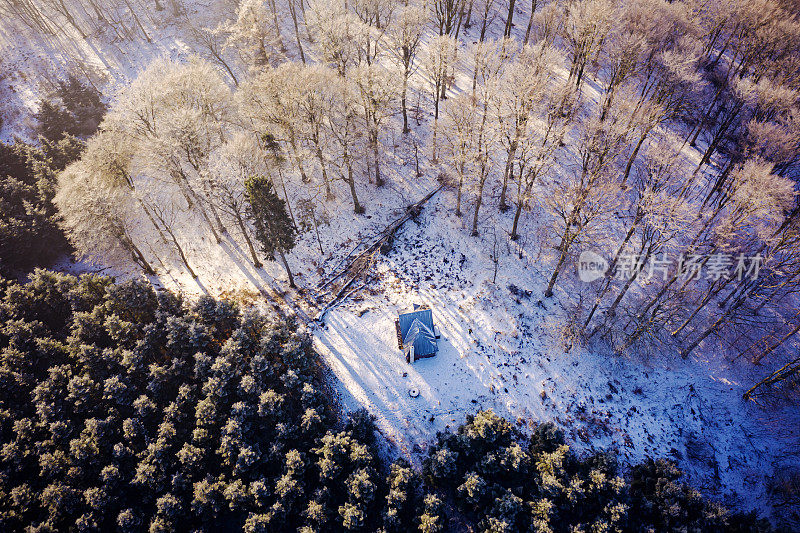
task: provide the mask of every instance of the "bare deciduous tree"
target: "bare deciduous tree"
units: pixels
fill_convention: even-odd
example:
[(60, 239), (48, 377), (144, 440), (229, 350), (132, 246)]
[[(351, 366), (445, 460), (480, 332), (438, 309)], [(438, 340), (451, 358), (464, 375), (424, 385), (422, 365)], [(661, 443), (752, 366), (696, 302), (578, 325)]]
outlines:
[(461, 216), (462, 196), (464, 185), (473, 169), (475, 144), (476, 140), (475, 136), (478, 129), (478, 117), (474, 99), (468, 94), (462, 93), (450, 99), (444, 105), (440, 127), (441, 133), (440, 161), (445, 169), (446, 176), (455, 182), (457, 194), (455, 212), (457, 216)]
[(361, 107), (359, 90), (354, 84), (344, 79), (339, 78), (331, 84), (336, 92), (335, 107), (331, 110), (328, 123), (328, 132), (337, 145), (339, 152), (338, 156), (339, 166), (343, 180), (348, 184), (353, 202), (354, 213), (360, 214), (366, 211), (358, 199), (354, 171), (354, 163), (363, 151), (362, 141), (363, 136), (358, 124), (361, 119)]
[(437, 158), (436, 151), (436, 141), (439, 113), (439, 104), (448, 80), (452, 75), (457, 55), (458, 42), (448, 35), (440, 35), (432, 38), (428, 46), (427, 53), (424, 59), (422, 67), (427, 79), (432, 95), (434, 110), (434, 122), (432, 136), (432, 154), (431, 158), (434, 162)]
[(403, 119), (403, 133), (409, 133), (407, 106), (408, 81), (418, 66), (415, 61), (417, 56), (428, 15), (424, 8), (412, 4), (401, 7), (396, 20), (388, 29), (389, 35), (388, 49), (392, 58), (397, 64), (401, 70), (402, 78), (401, 101), (401, 108)]
[(356, 67), (353, 72), (353, 78), (360, 92), (363, 118), (368, 132), (368, 139), (373, 157), (375, 184), (380, 187), (384, 182), (381, 174), (380, 155), (380, 135), (392, 113), (392, 105), (398, 95), (398, 89), (390, 72), (378, 64), (362, 64)]
[(557, 228), (559, 244), (555, 246), (558, 258), (545, 291), (546, 298), (552, 296), (556, 281), (574, 244), (583, 235), (611, 213), (612, 209), (619, 201), (619, 186), (613, 178), (613, 170), (620, 154), (626, 145), (628, 132), (624, 119), (611, 113), (605, 121), (600, 121), (599, 117), (585, 118), (580, 125), (579, 134), (573, 145), (576, 159), (575, 169), (562, 179), (551, 181), (545, 203), (558, 222)]
[(587, 63), (599, 52), (610, 29), (615, 13), (614, 3), (609, 0), (580, 0), (570, 5), (568, 14), (562, 30), (563, 36), (567, 44), (571, 62), (569, 77), (576, 82), (576, 86), (580, 86)]
[(83, 162), (79, 161), (66, 168), (59, 176), (58, 187), (54, 202), (62, 216), (62, 224), (66, 234), (78, 253), (90, 259), (124, 263), (129, 259), (140, 266), (148, 275), (155, 275), (154, 270), (139, 247), (134, 240), (133, 233), (139, 224), (136, 215), (136, 205), (133, 197), (120, 187), (110, 187), (97, 179), (97, 175), (85, 167)]
[(228, 35), (226, 43), (226, 48), (238, 51), (242, 56), (248, 66), (254, 69), (260, 69), (277, 62), (278, 58), (282, 55), (283, 45), (274, 4), (271, 9), (264, 0), (242, 0), (237, 9), (236, 20), (221, 27)]

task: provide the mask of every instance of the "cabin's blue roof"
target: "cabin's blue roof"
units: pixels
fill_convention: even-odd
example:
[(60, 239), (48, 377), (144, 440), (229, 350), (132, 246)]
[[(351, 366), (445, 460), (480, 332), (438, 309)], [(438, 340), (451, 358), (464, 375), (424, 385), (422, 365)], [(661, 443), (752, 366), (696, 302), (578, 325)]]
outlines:
[(416, 357), (421, 357), (435, 353), (438, 349), (434, 333), (432, 314), (431, 309), (424, 309), (399, 315), (399, 325), (401, 334), (403, 341), (404, 349), (412, 343), (414, 347), (414, 352)]

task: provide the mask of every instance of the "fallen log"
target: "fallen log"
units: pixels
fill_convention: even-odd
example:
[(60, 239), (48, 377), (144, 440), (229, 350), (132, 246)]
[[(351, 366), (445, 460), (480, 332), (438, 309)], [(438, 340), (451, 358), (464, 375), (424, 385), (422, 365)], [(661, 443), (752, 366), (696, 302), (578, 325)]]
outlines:
[[(431, 199), (443, 186), (439, 186), (420, 200), (408, 206), (402, 216), (391, 223), (375, 237), (373, 242), (367, 248), (347, 262), (343, 269), (339, 272), (334, 274), (322, 287), (332, 286), (325, 294), (333, 294), (333, 298), (317, 315), (314, 320), (318, 322), (322, 321), (327, 311), (339, 304), (357, 290), (348, 291), (349, 287), (358, 279), (362, 278), (372, 266), (378, 253), (382, 248), (406, 222), (419, 214), (423, 205)], [(344, 280), (340, 286), (334, 283), (338, 280)]]

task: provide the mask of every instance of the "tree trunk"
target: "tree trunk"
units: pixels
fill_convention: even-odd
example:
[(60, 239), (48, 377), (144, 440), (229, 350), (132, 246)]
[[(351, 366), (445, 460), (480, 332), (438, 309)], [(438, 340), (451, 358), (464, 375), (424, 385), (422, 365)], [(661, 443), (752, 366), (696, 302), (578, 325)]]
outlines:
[(217, 244), (219, 244), (223, 241), (219, 233), (218, 233), (203, 204), (202, 201), (198, 201), (197, 204), (201, 212), (202, 217), (203, 217), (212, 233), (215, 239)]
[(260, 268), (264, 265), (260, 261), (257, 255), (256, 251), (252, 242), (240, 213), (237, 210), (236, 215), (236, 219), (241, 232), (245, 239), (254, 264), (255, 268)]
[(708, 290), (697, 306), (677, 329), (671, 332), (671, 336), (675, 337), (691, 323), (694, 318), (708, 303), (711, 299), (713, 294), (716, 294), (713, 291), (714, 284), (712, 283)]
[(634, 150), (628, 160), (624, 173), (621, 185), (625, 185), (628, 179), (634, 162), (644, 141), (647, 136), (649, 132), (645, 130), (640, 136), (639, 140), (636, 145)]
[[(639, 275), (641, 270), (637, 268), (626, 282), (619, 294), (607, 311), (605, 319), (593, 329), (589, 336), (590, 337), (594, 336), (607, 322), (609, 318), (614, 318), (616, 311), (623, 298)], [(649, 258), (651, 250), (649, 250), (645, 257), (644, 262)]]
[(699, 344), (716, 330), (723, 322), (739, 305), (734, 304), (717, 319), (710, 327), (685, 349), (681, 351), (681, 358), (686, 359), (690, 354)]
[(300, 55), (302, 63), (305, 65), (306, 61), (303, 48), (301, 42), (299, 33), (299, 29), (296, 10), (294, 3), (294, 0), (289, 0), (289, 6), (290, 12), (293, 22), (296, 37), (296, 41)]
[[(743, 296), (745, 292), (749, 292), (750, 290), (755, 288), (755, 281), (749, 279), (743, 278), (720, 303), (718, 301), (718, 307), (725, 307), (732, 299), (737, 300), (739, 296)], [(719, 294), (725, 285), (721, 285), (715, 292), (715, 296)]]
[(82, 39), (86, 39), (87, 37), (84, 31), (78, 25), (74, 17), (70, 12), (63, 0), (59, 0), (58, 2), (62, 9), (58, 10), (67, 20), (74, 29), (77, 30)]
[(668, 290), (679, 278), (679, 273), (676, 271), (666, 284), (665, 283), (656, 295), (648, 301), (647, 305), (644, 308), (639, 314), (640, 317), (643, 317), (660, 299)]
[(141, 22), (129, 0), (125, 0), (125, 3), (140, 30), (148, 43), (152, 43), (152, 41)]
[(517, 140), (519, 136), (518, 134), (515, 139), (511, 142), (505, 167), (504, 172), (499, 208), (501, 212), (507, 211), (509, 207), (506, 202), (506, 196), (509, 177), (513, 170), (513, 161), (517, 148), (518, 144)]
[(161, 229), (160, 225), (156, 221), (151, 211), (144, 202), (141, 198), (136, 198), (140, 206), (146, 214), (148, 218), (154, 227), (158, 231), (160, 238), (161, 236), (162, 241), (166, 242), (166, 237)]
[(172, 171), (170, 176), (176, 181), (178, 186), (187, 202), (187, 208), (192, 209), (196, 205), (199, 209), (202, 217), (206, 222), (214, 237), (217, 244), (221, 243), (222, 239), (215, 227), (213, 222), (209, 216), (203, 201), (194, 190), (189, 183), (185, 175), (182, 171)]
[(519, 236), (517, 232), (518, 222), (520, 218), (523, 207), (523, 201), (520, 199), (517, 203), (515, 214), (513, 219), (513, 223), (510, 237), (512, 241), (516, 241)]
[(464, 24), (464, 28), (467, 29), (471, 27), (471, 17), (473, 8), (474, 0), (470, 0), (468, 7), (466, 19)]
[(354, 213), (359, 214), (363, 214), (365, 210), (360, 204), (358, 200), (355, 185), (352, 166), (349, 155), (347, 151), (345, 151), (344, 156), (345, 162), (347, 169), (347, 175), (346, 180), (350, 188), (351, 194), (353, 200), (354, 208)]
[(728, 159), (728, 161), (722, 171), (718, 175), (714, 183), (714, 184), (701, 205), (700, 210), (702, 212), (704, 211), (706, 206), (711, 200), (716, 193), (721, 193), (734, 166), (734, 165), (738, 163), (739, 157), (735, 155)]
[(537, 0), (532, 0), (532, 4), (530, 17), (523, 43), (523, 45), (528, 43), (532, 27), (534, 17), (537, 6)]
[(771, 302), (780, 290), (787, 286), (799, 275), (800, 275), (800, 271), (794, 271), (791, 275), (778, 285), (774, 287), (769, 296), (763, 297), (761, 303), (753, 310), (754, 314), (758, 314), (761, 310), (767, 303)]
[(511, 29), (513, 25), (513, 17), (516, 0), (509, 0), (509, 7), (508, 14), (505, 26), (504, 37), (510, 37), (511, 33)]
[(379, 187), (383, 186), (385, 182), (384, 181), (381, 175), (380, 166), (380, 155), (378, 133), (378, 127), (375, 123), (374, 129), (371, 135), (372, 138), (371, 143), (373, 148), (373, 152), (375, 167), (375, 178), (376, 186)]
[(553, 288), (563, 266), (569, 249), (572, 243), (577, 236), (570, 236), (570, 229), (580, 214), (581, 209), (580, 205), (575, 205), (572, 209), (569, 216), (566, 220), (565, 228), (562, 237), (560, 246), (558, 248), (561, 252), (556, 266), (551, 277), (544, 295), (550, 298), (553, 294)]
[(722, 93), (724, 87), (724, 83), (717, 91), (712, 99), (710, 104), (703, 113), (694, 133), (694, 134), (691, 138), (690, 145), (695, 146), (698, 138), (708, 120), (709, 117)]
[(324, 255), (324, 251), (322, 245), (320, 234), (319, 232), (317, 219), (316, 215), (315, 215), (312, 210), (312, 216), (316, 235), (319, 248), (321, 255)]
[(280, 48), (283, 52), (286, 49), (281, 37), (280, 27), (277, 15), (277, 6), (275, 0), (270, 0), (270, 7), (272, 11), (273, 17), (273, 21), (275, 29), (276, 34)]
[[(562, 238), (561, 251), (559, 259), (548, 283), (548, 285), (543, 295), (548, 298), (553, 296), (553, 289), (557, 279), (558, 275), (559, 275), (565, 261), (567, 252), (566, 251), (566, 233)], [(569, 232), (568, 228), (566, 231)]]
[(315, 142), (316, 146), (316, 154), (318, 159), (320, 163), (324, 185), (325, 185), (326, 195), (326, 199), (330, 200), (334, 198), (334, 195), (331, 188), (324, 157), (323, 153), (320, 146), (319, 142)]
[(482, 162), (481, 169), (481, 176), (478, 189), (473, 218), (471, 236), (478, 236), (478, 230), (477, 230), (479, 210), (482, 204), (482, 195), (486, 179), (487, 179), (487, 172), (485, 166), (485, 162)]
[(238, 79), (232, 70), (230, 66), (225, 60), (219, 52), (212, 52), (213, 55), (217, 60), (225, 69), (231, 77), (232, 81), (237, 88), (239, 85)]
[(460, 217), (462, 216), (461, 207), (462, 195), (464, 176), (463, 167), (463, 163), (462, 163), (459, 175), (459, 180), (457, 190), (457, 201), (455, 214)]
[(637, 225), (635, 221), (629, 229), (624, 239), (618, 248), (614, 258), (609, 265), (604, 281), (603, 287), (596, 297), (593, 307), (584, 323), (584, 328), (588, 327), (589, 324), (600, 303), (610, 287), (611, 279), (611, 275), (613, 272), (624, 248), (634, 234)]
[(414, 151), (415, 169), (416, 177), (420, 177), (423, 175), (422, 174), (420, 170), (419, 161), (418, 145), (415, 141), (414, 144)]
[(178, 252), (180, 258), (183, 263), (192, 277), (196, 279), (197, 275), (191, 267), (185, 254), (182, 248), (178, 242), (174, 234), (170, 228), (166, 227), (165, 226), (165, 230), (169, 236), (175, 247)]
[(303, 183), (309, 183), (311, 180), (307, 175), (302, 164), (302, 161), (299, 155), (298, 149), (294, 138), (294, 134), (291, 134), (289, 141), (292, 149), (292, 154), (295, 160), (296, 165), (301, 175), (301, 179)]
[(178, 186), (187, 203), (187, 209), (193, 209), (195, 202), (195, 194), (188, 182), (188, 180), (182, 171), (171, 170), (170, 175)]
[(126, 236), (123, 243), (129, 250), (135, 263), (139, 264), (148, 275), (154, 275), (156, 274), (154, 270), (147, 261), (144, 256), (140, 249), (136, 246), (130, 238)]
[[(218, 244), (222, 242), (222, 238), (216, 229), (207, 212), (205, 207), (201, 201), (198, 201), (197, 205), (199, 206), (202, 215), (206, 221), (217, 243)], [(218, 217), (215, 212), (218, 224), (222, 225)]]
[(459, 15), (456, 24), (456, 30), (454, 34), (454, 39), (458, 39), (464, 18), (465, 15), (464, 6), (463, 2), (459, 11)]
[(582, 79), (584, 73), (585, 65), (585, 60), (583, 60), (580, 64), (577, 71), (576, 80), (576, 88), (580, 88)]
[(287, 260), (283, 251), (282, 250), (278, 252), (282, 262), (284, 266), (288, 276), (289, 282), (289, 287), (296, 288), (295, 282)]
[[(757, 383), (752, 387), (743, 395), (743, 399), (748, 400), (752, 397), (753, 393), (760, 387), (780, 382), (786, 379), (798, 371), (798, 363), (800, 363), (800, 358), (796, 358), (785, 364), (785, 365)], [(785, 337), (787, 338), (782, 339), (781, 343), (788, 339), (792, 335), (800, 331), (800, 325), (798, 325), (796, 329), (790, 334)], [(778, 344), (773, 350), (779, 346)]]
[[(209, 207), (219, 230), (220, 234), (224, 235), (227, 234), (227, 229), (223, 224), (214, 203), (209, 202)], [(204, 192), (207, 198), (211, 197), (211, 191), (207, 188), (210, 186), (206, 183), (204, 187), (206, 189)]]
[(484, 42), (487, 28), (488, 24), (488, 15), (489, 9), (488, 4), (483, 14), (481, 29), (479, 37), (479, 42)]
[(435, 162), (439, 161), (437, 159), (436, 144), (437, 140), (438, 118), (438, 103), (437, 101), (436, 112), (434, 119), (434, 122), (432, 136), (432, 148), (431, 161), (435, 163)]
[(408, 84), (409, 70), (408, 66), (405, 66), (404, 68), (402, 88), (401, 99), (401, 104), (403, 120), (403, 128), (402, 132), (405, 134), (409, 133), (410, 130), (408, 125), (407, 106), (407, 88)]
[[(285, 203), (292, 222), (292, 226), (294, 227), (295, 231), (298, 231), (298, 227), (292, 210), (285, 179), (283, 178), (282, 174), (278, 168), (282, 188), (284, 192)], [(273, 182), (273, 186), (277, 191), (277, 189)]]

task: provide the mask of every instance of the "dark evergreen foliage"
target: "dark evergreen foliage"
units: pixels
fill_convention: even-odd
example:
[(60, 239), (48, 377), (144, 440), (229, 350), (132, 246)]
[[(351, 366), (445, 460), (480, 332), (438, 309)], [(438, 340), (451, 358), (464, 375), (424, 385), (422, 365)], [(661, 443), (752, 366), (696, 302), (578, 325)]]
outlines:
[(69, 135), (84, 138), (92, 135), (97, 129), (108, 107), (102, 101), (102, 96), (94, 87), (82, 83), (75, 76), (71, 76), (65, 81), (59, 81), (58, 85), (53, 98), (41, 100), (39, 110), (35, 115), (37, 122), (37, 133), (47, 141), (56, 142)]
[(97, 275), (71, 276), (36, 269), (27, 284), (8, 283), (0, 292), (0, 531), (334, 531), (435, 532), (468, 529), (478, 531), (765, 531), (752, 517), (733, 516), (680, 481), (680, 474), (670, 462), (648, 462), (634, 468), (629, 482), (618, 475), (615, 459), (602, 453), (581, 459), (568, 449), (562, 433), (551, 424), (539, 425), (529, 439), (491, 411), (477, 413), (454, 433), (440, 434), (423, 467), (424, 478), (403, 459), (383, 468), (376, 455), (374, 418), (362, 410), (340, 420), (325, 393), (319, 358), (293, 322), (273, 319), (206, 296), (190, 305), (168, 292), (157, 293), (143, 282), (116, 283)]
[(261, 245), (262, 251), (270, 258), (280, 258), (287, 272), (291, 287), (295, 286), (292, 274), (285, 256), (296, 244), (296, 230), (288, 212), (285, 203), (275, 192), (272, 182), (264, 176), (252, 176), (245, 181), (245, 187), (248, 204), (248, 213), (255, 227), (257, 239)]
[(458, 510), (485, 532), (661, 531), (746, 532), (769, 531), (769, 526), (750, 515), (732, 515), (722, 506), (703, 498), (701, 494), (679, 480), (682, 475), (673, 464), (666, 461), (648, 462), (633, 469), (631, 482), (620, 476), (613, 456), (602, 453), (579, 458), (564, 442), (564, 434), (551, 423), (539, 424), (529, 440), (523, 436), (506, 420), (487, 410), (469, 418), (456, 433), (440, 434), (424, 465), (424, 473), (429, 484), (452, 497)]
[[(416, 515), (416, 477), (406, 464), (397, 464), (387, 482), (371, 447), (360, 439), (372, 428), (370, 419), (360, 414), (339, 424), (322, 390), (317, 356), (294, 324), (243, 311), (233, 304), (204, 298), (190, 305), (137, 281), (114, 285), (109, 278), (87, 275), (78, 278), (37, 269), (27, 285), (11, 284), (3, 291), (0, 366), (0, 440), (0, 531), (39, 530), (169, 531), (206, 530), (288, 531), (307, 527), (313, 530), (376, 530), (389, 519), (397, 532), (410, 530)], [(395, 510), (390, 520), (383, 511), (387, 507)]]
[(55, 259), (70, 249), (65, 237), (57, 225), (56, 210), (52, 202), (55, 190), (56, 173), (80, 155), (84, 144), (73, 137), (67, 137), (57, 142), (51, 142), (44, 139), (41, 147), (34, 147), (18, 141), (13, 144), (0, 143), (0, 274), (6, 277), (26, 272), (37, 266), (47, 266)]
[(37, 122), (36, 133), (43, 139), (53, 142), (57, 142), (70, 132), (76, 130), (75, 119), (63, 105), (56, 100), (50, 100), (44, 99), (40, 101), (39, 110), (33, 115)]

